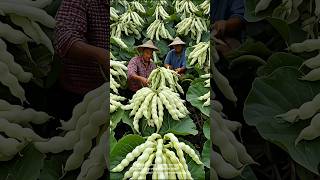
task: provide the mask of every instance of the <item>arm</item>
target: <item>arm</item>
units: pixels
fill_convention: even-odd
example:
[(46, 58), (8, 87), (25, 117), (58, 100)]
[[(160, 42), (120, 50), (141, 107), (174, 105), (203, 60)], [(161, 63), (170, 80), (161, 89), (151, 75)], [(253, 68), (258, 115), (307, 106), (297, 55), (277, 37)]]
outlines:
[(218, 37), (222, 37), (226, 34), (230, 35), (234, 35), (244, 28), (245, 24), (244, 15), (244, 4), (243, 0), (230, 0), (229, 6), (230, 10), (230, 18), (226, 20), (224, 20), (216, 21), (213, 26), (216, 32), (216, 36)]
[(181, 74), (185, 73), (187, 69), (186, 68), (186, 59), (185, 52), (186, 54), (185, 50), (185, 48), (183, 52), (182, 67), (181, 68), (177, 68), (176, 71), (177, 73)]
[(91, 45), (86, 42), (85, 35), (87, 31), (87, 21), (86, 12), (88, 7), (90, 6), (87, 1), (71, 0), (64, 0), (62, 3), (56, 16), (57, 25), (55, 31), (55, 38), (54, 43), (56, 51), (59, 56), (63, 58), (74, 59), (81, 61), (91, 61), (93, 60), (97, 62), (105, 68), (109, 70), (109, 63), (107, 63), (109, 58), (109, 52), (105, 49)]
[(131, 59), (128, 65), (128, 80), (136, 80), (141, 82), (144, 86), (148, 85), (148, 81), (147, 78), (145, 78), (141, 76), (140, 77), (137, 73), (137, 66), (135, 62), (135, 61), (134, 57), (133, 59)]
[(164, 67), (168, 69), (172, 69), (172, 66), (170, 64), (170, 58), (171, 50), (166, 56), (164, 64)]

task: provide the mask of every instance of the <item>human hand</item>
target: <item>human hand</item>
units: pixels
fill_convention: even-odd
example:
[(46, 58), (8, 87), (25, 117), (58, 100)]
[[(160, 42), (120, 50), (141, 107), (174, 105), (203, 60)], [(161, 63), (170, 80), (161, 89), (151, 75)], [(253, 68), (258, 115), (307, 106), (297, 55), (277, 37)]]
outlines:
[(213, 26), (214, 36), (219, 37), (223, 37), (225, 33), (227, 24), (227, 21), (223, 20), (218, 20), (220, 21), (216, 21)]
[(175, 69), (175, 72), (180, 73), (182, 69), (183, 68), (179, 68)]
[(170, 69), (172, 69), (172, 66), (167, 64), (166, 63), (165, 68)]
[(148, 86), (148, 79), (143, 77), (141, 77), (140, 81), (144, 87)]

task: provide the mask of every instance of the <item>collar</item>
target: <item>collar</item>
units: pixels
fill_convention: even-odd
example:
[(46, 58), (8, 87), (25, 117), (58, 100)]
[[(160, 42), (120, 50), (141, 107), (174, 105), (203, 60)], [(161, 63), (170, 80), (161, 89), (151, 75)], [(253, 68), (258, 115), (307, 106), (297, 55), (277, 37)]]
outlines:
[(144, 65), (150, 65), (151, 61), (147, 62), (144, 60), (143, 56), (140, 56), (139, 61), (140, 59), (140, 62)]

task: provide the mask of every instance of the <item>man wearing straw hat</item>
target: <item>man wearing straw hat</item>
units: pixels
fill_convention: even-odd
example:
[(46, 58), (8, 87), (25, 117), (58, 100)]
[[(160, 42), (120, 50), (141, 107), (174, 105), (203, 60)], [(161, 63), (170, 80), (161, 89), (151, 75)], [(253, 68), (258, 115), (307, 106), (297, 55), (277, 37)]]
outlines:
[(137, 46), (138, 51), (142, 52), (142, 55), (135, 57), (131, 59), (128, 65), (128, 81), (129, 89), (133, 92), (135, 92), (144, 86), (148, 86), (148, 77), (152, 71), (156, 68), (156, 66), (151, 60), (153, 53), (154, 50), (159, 50), (153, 43), (150, 39), (148, 41), (141, 45)]
[(175, 70), (177, 73), (181, 74), (185, 72), (186, 70), (186, 62), (185, 47), (184, 49), (185, 43), (178, 37), (176, 37), (170, 45), (169, 43), (169, 47), (173, 47), (174, 48), (170, 51), (168, 53), (165, 60), (164, 66), (167, 68)]

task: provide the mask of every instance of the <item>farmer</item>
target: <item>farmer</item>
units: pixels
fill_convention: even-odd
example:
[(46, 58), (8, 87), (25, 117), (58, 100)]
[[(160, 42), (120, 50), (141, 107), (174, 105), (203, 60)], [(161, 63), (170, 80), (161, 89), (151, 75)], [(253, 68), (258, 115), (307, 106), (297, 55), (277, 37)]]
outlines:
[(133, 92), (135, 92), (144, 86), (148, 86), (148, 77), (152, 71), (156, 68), (156, 66), (152, 61), (151, 59), (153, 54), (153, 51), (158, 50), (156, 51), (160, 50), (155, 46), (151, 40), (148, 40), (148, 41), (141, 45), (137, 46), (138, 50), (138, 51), (142, 52), (140, 56), (135, 57), (130, 60), (128, 66), (128, 81), (129, 89)]
[(60, 113), (60, 118), (67, 121), (70, 117), (74, 106), (83, 100), (84, 95), (90, 91), (102, 85), (105, 81), (104, 75), (102, 74), (103, 70), (108, 75), (109, 67), (109, 46), (107, 41), (109, 38), (109, 20), (108, 16), (109, 12), (109, 5), (108, 1), (102, 0), (63, 0), (57, 12), (54, 44), (57, 55), (62, 59), (62, 70), (58, 81), (55, 87), (50, 94), (52, 99), (52, 107)]
[(173, 47), (174, 48), (170, 51), (168, 53), (165, 60), (164, 65), (166, 68), (175, 70), (177, 73), (182, 74), (186, 71), (186, 57), (185, 52), (185, 42), (184, 42), (178, 37), (176, 37), (170, 45), (169, 43), (169, 47)]
[(244, 0), (215, 0), (210, 2), (212, 7), (211, 14), (211, 22), (213, 29), (212, 33), (216, 38), (220, 39), (226, 43), (224, 44), (217, 44), (217, 50), (224, 54), (235, 48), (239, 47), (242, 39), (243, 31), (245, 26), (244, 13), (245, 9), (244, 8)]

